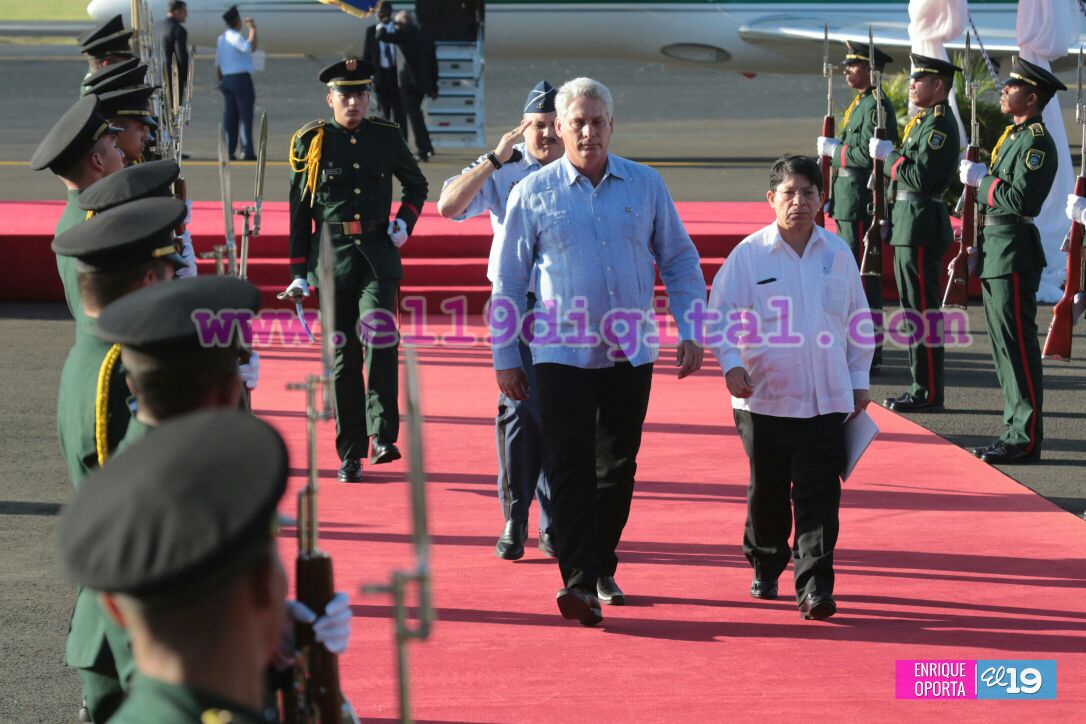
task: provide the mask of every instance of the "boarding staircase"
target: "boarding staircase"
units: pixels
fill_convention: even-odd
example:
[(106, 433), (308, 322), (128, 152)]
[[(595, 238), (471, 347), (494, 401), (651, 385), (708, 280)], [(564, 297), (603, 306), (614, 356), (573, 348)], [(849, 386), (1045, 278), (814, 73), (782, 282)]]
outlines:
[(481, 25), (475, 41), (436, 41), (436, 51), (439, 70), (438, 95), (437, 100), (428, 100), (424, 107), (427, 125), (433, 146), (437, 148), (482, 148), (485, 144), (484, 78), (483, 33)]

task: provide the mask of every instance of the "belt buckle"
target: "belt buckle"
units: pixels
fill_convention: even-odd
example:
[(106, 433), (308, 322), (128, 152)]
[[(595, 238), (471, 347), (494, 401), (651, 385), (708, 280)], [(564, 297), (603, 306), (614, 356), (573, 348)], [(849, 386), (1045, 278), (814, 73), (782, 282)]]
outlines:
[(362, 232), (362, 226), (361, 221), (355, 220), (353, 221), (343, 222), (344, 230), (347, 235), (360, 235)]

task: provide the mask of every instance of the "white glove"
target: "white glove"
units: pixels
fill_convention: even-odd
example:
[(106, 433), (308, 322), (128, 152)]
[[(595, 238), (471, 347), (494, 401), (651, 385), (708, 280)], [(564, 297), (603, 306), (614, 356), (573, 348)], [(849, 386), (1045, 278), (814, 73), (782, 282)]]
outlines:
[(349, 604), (348, 593), (338, 591), (326, 606), (324, 615), (319, 618), (306, 606), (300, 602), (289, 600), (285, 603), (290, 616), (297, 622), (312, 625), (315, 639), (324, 645), (329, 652), (338, 655), (342, 654), (347, 648), (350, 636), (352, 615)]
[(255, 350), (250, 353), (249, 361), (238, 366), (239, 376), (245, 385), (250, 390), (256, 390), (259, 378), (259, 358), (258, 354)]
[(834, 138), (819, 136), (817, 139), (817, 155), (830, 157), (834, 156), (841, 144), (841, 142)]
[(1072, 308), (1072, 326), (1074, 327), (1079, 321), (1083, 317), (1083, 313), (1086, 312), (1086, 292), (1077, 292), (1073, 299)]
[[(967, 261), (967, 270), (969, 275), (974, 275), (977, 263), (977, 255), (978, 251), (977, 247), (974, 245), (968, 248), (967, 252), (968, 256)], [(954, 264), (952, 260), (948, 265), (947, 270), (948, 275), (953, 275), (954, 271)]]
[(310, 294), (309, 285), (305, 279), (300, 277), (293, 280), (289, 286), (283, 292), (279, 294), (279, 298), (284, 298), (296, 296), (295, 292), (299, 293), (302, 297), (308, 297)]
[(872, 137), (869, 143), (869, 154), (871, 157), (881, 161), (885, 159), (893, 149), (893, 144), (888, 140), (880, 139), (876, 137)]
[(978, 186), (980, 181), (988, 172), (987, 167), (979, 163), (962, 159), (959, 165), (959, 177), (962, 183), (967, 186), (974, 187)]
[(193, 277), (197, 276), (197, 267), (196, 256), (192, 245), (191, 234), (187, 229), (180, 238), (182, 243), (182, 248), (179, 254), (185, 262), (185, 266), (178, 269), (176, 273), (176, 277)]
[(1073, 222), (1086, 223), (1086, 198), (1077, 195), (1072, 193), (1067, 195), (1066, 217)]
[(390, 222), (387, 229), (387, 233), (394, 245), (398, 248), (403, 246), (406, 242), (408, 238), (408, 233), (406, 224), (402, 219), (398, 218)]

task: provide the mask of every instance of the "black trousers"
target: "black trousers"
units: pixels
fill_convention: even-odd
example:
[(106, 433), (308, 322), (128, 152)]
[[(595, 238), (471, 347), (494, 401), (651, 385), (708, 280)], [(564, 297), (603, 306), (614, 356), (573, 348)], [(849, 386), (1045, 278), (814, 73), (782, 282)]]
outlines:
[(559, 565), (565, 586), (582, 587), (594, 593), (598, 576), (614, 576), (619, 561), (615, 553), (630, 512), (636, 464), (650, 392), (653, 364), (635, 367), (625, 362), (609, 368), (587, 369), (552, 363), (536, 364), (536, 381), (543, 421), (544, 471), (551, 487), (552, 528), (559, 547)]
[[(743, 410), (733, 410), (736, 427), (750, 461), (747, 515), (742, 549), (759, 580), (775, 581), (786, 569), (790, 556), (793, 560), (797, 602), (811, 593), (832, 594), (834, 586), (833, 553), (839, 532), (840, 476), (846, 461), (843, 429), (844, 413), (836, 413), (807, 418), (792, 418), (763, 415)], [(795, 539), (790, 551), (789, 542), (793, 519), (794, 506)]]
[(407, 123), (405, 110), (400, 95), (396, 73), (396, 68), (378, 68), (375, 86), (375, 91), (381, 116), (387, 120), (397, 123), (405, 140), (407, 140)]
[(415, 138), (416, 149), (420, 153), (432, 153), (433, 149), (422, 109), (422, 105), (425, 94), (400, 85), (400, 95)]

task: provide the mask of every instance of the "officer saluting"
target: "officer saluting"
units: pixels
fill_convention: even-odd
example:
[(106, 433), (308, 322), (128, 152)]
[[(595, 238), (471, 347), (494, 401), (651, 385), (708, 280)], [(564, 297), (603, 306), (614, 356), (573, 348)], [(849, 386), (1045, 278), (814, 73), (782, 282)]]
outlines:
[[(840, 139), (819, 136), (817, 141), (818, 155), (829, 157), (838, 174), (833, 184), (830, 214), (836, 222), (838, 236), (847, 242), (859, 262), (864, 252), (864, 237), (872, 222), (873, 213), (872, 194), (868, 186), (873, 167), (869, 147), (877, 125), (875, 92), (872, 83), (872, 68), (869, 45), (846, 41), (846, 54), (842, 62), (843, 70), (848, 86), (858, 92), (844, 114)], [(880, 276), (863, 276), (866, 297), (870, 309), (877, 310), (876, 327), (881, 329), (882, 291)], [(883, 93), (882, 100), (887, 136), (895, 145), (898, 139), (896, 115), (890, 100)], [(875, 47), (874, 67), (881, 72), (893, 59), (884, 52)], [(876, 348), (872, 364), (872, 373), (881, 369), (882, 350), (881, 345)]]
[[(396, 124), (376, 118), (366, 118), (373, 67), (368, 62), (351, 58), (329, 65), (318, 76), (328, 87), (327, 103), (333, 112), (333, 120), (309, 122), (295, 133), (291, 143), (290, 230), (290, 269), (294, 279), (284, 294), (308, 296), (316, 263), (320, 225), (328, 227), (335, 253), (335, 322), (346, 343), (336, 350), (334, 384), (337, 431), (336, 447), (342, 462), (338, 477), (342, 481), (360, 481), (363, 458), (373, 437), (371, 463), (378, 464), (398, 459), (398, 344), (375, 346), (359, 338), (359, 317), (381, 309), (394, 319), (402, 267), (398, 248), (405, 243), (418, 218), (427, 193), (427, 183)], [(389, 222), (394, 176), (404, 189), (395, 221)], [(366, 381), (362, 379), (363, 349)]]
[(922, 327), (912, 337), (909, 354), (912, 383), (903, 394), (883, 401), (888, 408), (901, 412), (942, 409), (944, 390), (940, 276), (942, 271), (941, 259), (952, 241), (949, 213), (942, 197), (954, 177), (960, 152), (960, 139), (957, 124), (947, 102), (955, 72), (962, 70), (948, 61), (913, 54), (909, 99), (921, 108), (905, 127), (900, 151), (894, 151), (891, 141), (872, 138), (869, 146), (870, 156), (884, 161), (885, 171), (895, 189), (892, 215), (895, 276), (902, 308), (919, 315)]
[(973, 449), (973, 454), (990, 463), (1030, 462), (1040, 458), (1043, 388), (1041, 354), (1037, 338), (1036, 295), (1042, 270), (1047, 263), (1037, 227), (1033, 223), (1053, 185), (1058, 163), (1055, 145), (1042, 122), (1042, 111), (1055, 93), (1067, 87), (1047, 70), (1017, 57), (1001, 91), (1000, 108), (1014, 120), (1005, 130), (991, 153), (991, 171), (982, 164), (964, 160), (959, 163), (962, 183), (977, 187), (978, 208), (983, 220), (983, 234), (977, 255), (977, 271), (982, 281), (983, 302), (996, 370), (1005, 399), (1004, 422), (1007, 430), (987, 447)]

